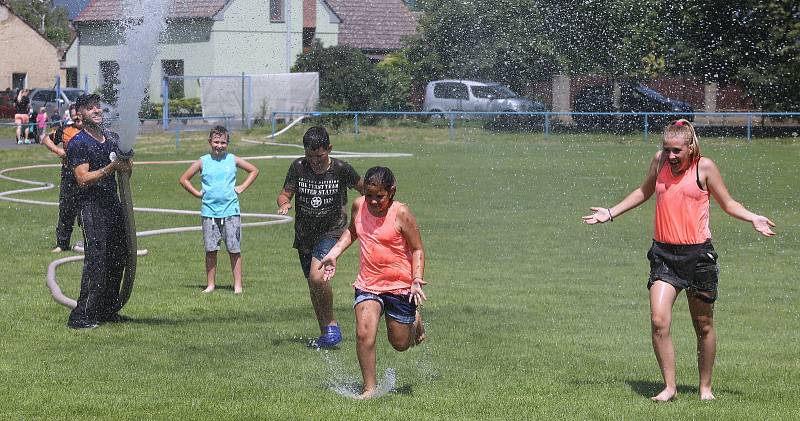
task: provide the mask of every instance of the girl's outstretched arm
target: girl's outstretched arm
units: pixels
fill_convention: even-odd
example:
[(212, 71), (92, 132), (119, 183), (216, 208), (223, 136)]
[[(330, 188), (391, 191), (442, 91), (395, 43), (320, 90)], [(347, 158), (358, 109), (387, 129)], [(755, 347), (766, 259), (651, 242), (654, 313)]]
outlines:
[(700, 159), (699, 166), (707, 187), (709, 191), (716, 201), (725, 212), (733, 217), (744, 221), (751, 222), (755, 230), (767, 237), (775, 235), (771, 228), (776, 226), (771, 220), (765, 217), (754, 213), (745, 208), (742, 204), (732, 198), (726, 187), (718, 168), (712, 160), (704, 157)]
[(640, 205), (645, 202), (651, 197), (655, 190), (655, 184), (661, 158), (661, 150), (653, 156), (645, 179), (639, 187), (630, 193), (619, 203), (609, 208), (599, 207), (589, 207), (594, 213), (582, 217), (583, 222), (587, 224), (605, 223)]

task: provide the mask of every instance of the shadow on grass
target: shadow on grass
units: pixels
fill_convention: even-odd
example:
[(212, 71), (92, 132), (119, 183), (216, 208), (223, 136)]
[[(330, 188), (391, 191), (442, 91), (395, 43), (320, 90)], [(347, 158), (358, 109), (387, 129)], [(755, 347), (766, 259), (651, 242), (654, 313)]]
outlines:
[[(664, 384), (660, 382), (656, 382), (639, 380), (627, 380), (625, 381), (632, 390), (641, 396), (649, 398), (658, 394), (664, 388)], [(680, 395), (699, 395), (699, 390), (697, 386), (681, 385), (679, 384), (677, 388)], [(742, 395), (741, 391), (725, 388), (714, 388), (713, 390), (715, 394), (721, 394)]]
[(393, 393), (401, 395), (412, 395), (413, 393), (413, 388), (411, 384), (405, 384), (402, 386), (398, 387), (393, 390)]

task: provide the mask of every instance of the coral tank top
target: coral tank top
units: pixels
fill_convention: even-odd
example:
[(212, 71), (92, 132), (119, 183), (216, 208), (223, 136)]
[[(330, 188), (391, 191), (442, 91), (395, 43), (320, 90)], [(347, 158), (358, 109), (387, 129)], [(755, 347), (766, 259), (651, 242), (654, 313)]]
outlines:
[(370, 213), (364, 199), (354, 222), (360, 245), (360, 270), (353, 286), (361, 290), (377, 294), (381, 293), (408, 294), (412, 285), (411, 252), (402, 233), (397, 230), (396, 223), (397, 211), (404, 204), (394, 201), (384, 217), (375, 217)]
[(668, 164), (664, 163), (657, 176), (655, 189), (656, 197), (655, 228), (654, 239), (660, 243), (687, 245), (692, 244), (701, 244), (712, 238), (709, 226), (709, 192), (699, 187), (698, 158), (688, 169), (678, 176), (673, 175)]

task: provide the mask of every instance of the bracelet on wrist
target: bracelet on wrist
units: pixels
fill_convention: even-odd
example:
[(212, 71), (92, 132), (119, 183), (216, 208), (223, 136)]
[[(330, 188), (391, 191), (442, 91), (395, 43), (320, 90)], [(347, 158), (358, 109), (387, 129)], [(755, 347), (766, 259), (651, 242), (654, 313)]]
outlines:
[(610, 208), (605, 209), (607, 210), (609, 217), (609, 221), (612, 222), (613, 222), (613, 218), (612, 214), (610, 210)]

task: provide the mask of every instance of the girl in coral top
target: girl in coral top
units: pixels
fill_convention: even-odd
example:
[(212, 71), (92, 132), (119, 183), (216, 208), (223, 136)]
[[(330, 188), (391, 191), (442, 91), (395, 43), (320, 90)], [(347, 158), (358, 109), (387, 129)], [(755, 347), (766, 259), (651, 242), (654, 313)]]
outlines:
[(427, 298), (421, 287), (426, 284), (424, 280), (424, 252), (418, 225), (414, 216), (407, 205), (393, 200), (396, 190), (396, 181), (390, 169), (383, 167), (372, 167), (366, 173), (364, 179), (366, 194), (353, 202), (350, 225), (327, 255), (321, 261), (324, 281), (329, 281), (335, 274), (336, 260), (356, 239), (360, 239), (360, 270), (353, 285), (355, 289), (355, 309), (357, 328), (357, 354), (363, 377), (363, 392), (359, 397), (363, 399), (371, 397), (375, 394), (377, 385), (375, 343), (381, 315), (385, 312), (388, 338), (395, 350), (404, 351), (425, 339), (424, 325), (417, 307)]
[(714, 303), (717, 297), (718, 270), (716, 253), (712, 245), (709, 227), (709, 196), (713, 197), (723, 211), (736, 218), (751, 223), (756, 231), (767, 237), (775, 235), (771, 228), (776, 225), (766, 217), (752, 213), (731, 197), (714, 162), (700, 154), (700, 146), (693, 126), (689, 121), (680, 119), (665, 128), (661, 149), (652, 159), (644, 183), (611, 208), (591, 207), (593, 214), (582, 218), (586, 224), (606, 223), (643, 203), (656, 193), (655, 229), (653, 244), (647, 255), (651, 269), (648, 284), (650, 294), (652, 343), (665, 385), (663, 390), (650, 399), (657, 401), (668, 401), (676, 396), (675, 354), (670, 332), (673, 305), (679, 292), (686, 289), (690, 313), (697, 338), (700, 400), (714, 400), (711, 386), (716, 347), (716, 337), (713, 322)]

